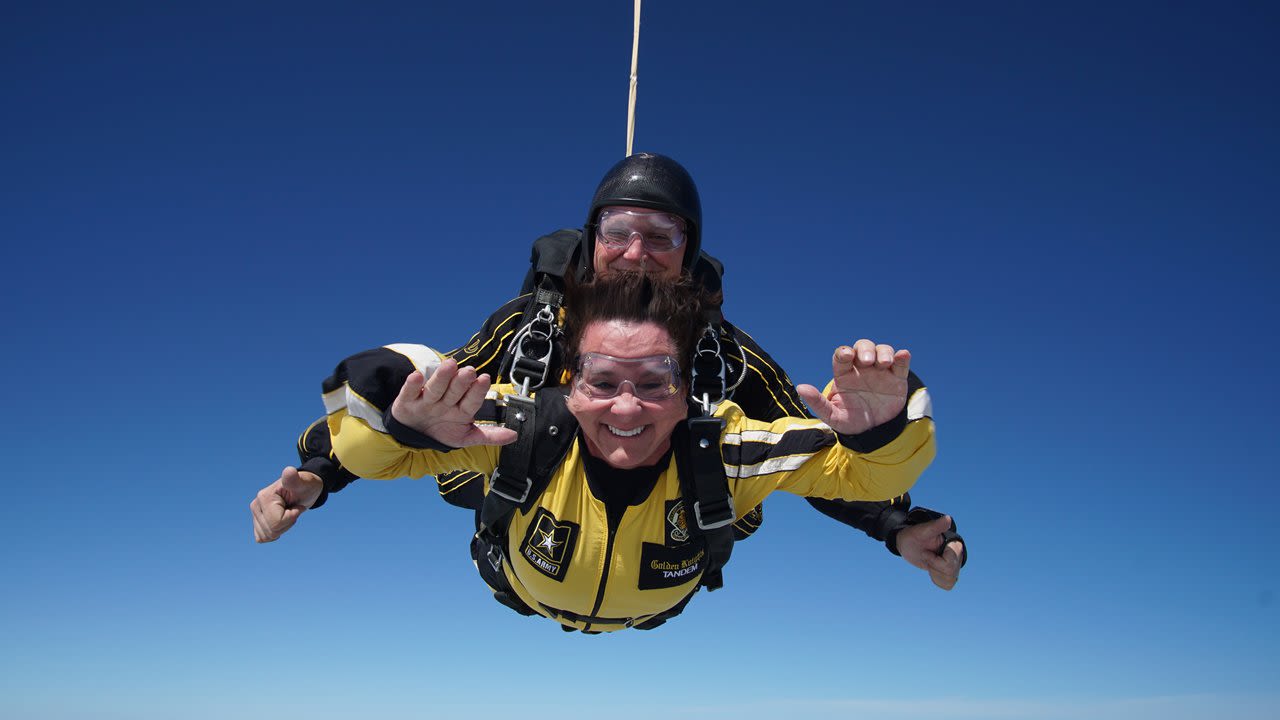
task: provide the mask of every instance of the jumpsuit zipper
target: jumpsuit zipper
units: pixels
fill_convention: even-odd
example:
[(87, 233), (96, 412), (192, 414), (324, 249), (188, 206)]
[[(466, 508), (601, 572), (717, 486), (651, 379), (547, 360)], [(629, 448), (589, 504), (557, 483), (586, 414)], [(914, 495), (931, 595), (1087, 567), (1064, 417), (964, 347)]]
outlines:
[[(595, 601), (590, 616), (595, 617), (603, 604), (612, 558), (612, 553), (617, 530), (622, 518), (620, 514), (617, 520), (610, 516), (607, 523), (608, 527), (605, 561)], [(590, 630), (592, 625), (588, 622), (584, 630)]]

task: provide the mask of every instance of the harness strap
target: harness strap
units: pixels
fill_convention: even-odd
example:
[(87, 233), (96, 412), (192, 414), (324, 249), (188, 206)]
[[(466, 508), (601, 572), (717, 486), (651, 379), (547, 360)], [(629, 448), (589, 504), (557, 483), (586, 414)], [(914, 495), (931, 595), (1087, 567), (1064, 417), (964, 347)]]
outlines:
[(707, 565), (702, 574), (700, 584), (713, 591), (723, 586), (722, 569), (730, 559), (734, 543), (733, 525), (736, 513), (725, 475), (720, 443), (725, 420), (717, 417), (695, 416), (686, 420), (684, 437), (676, 440), (678, 472), (684, 495), (692, 501), (692, 511), (685, 515), (690, 527), (703, 536), (707, 551)]
[(481, 508), (480, 523), (480, 532), (485, 533), (509, 517), (516, 507), (528, 500), (534, 483), (530, 470), (536, 438), (536, 403), (532, 397), (518, 395), (507, 395), (503, 426), (516, 431), (517, 439), (501, 451), (498, 464), (490, 480), (490, 489)]
[(490, 481), (490, 490), (485, 496), (480, 508), (477, 535), (487, 545), (487, 561), (496, 569), (500, 569), (510, 517), (518, 507), (532, 504), (549, 483), (552, 473), (572, 444), (577, 425), (563, 400), (567, 390), (561, 387), (545, 388), (535, 397), (508, 394), (502, 425), (518, 432), (516, 441), (501, 448), (498, 465)]
[(644, 623), (657, 616), (641, 616), (637, 618), (613, 618), (578, 614), (565, 610), (555, 608), (543, 603), (538, 604), (555, 618), (576, 622), (595, 624), (622, 625), (629, 628), (639, 623)]
[(559, 314), (564, 302), (565, 279), (574, 263), (582, 231), (565, 229), (540, 237), (534, 242), (530, 259), (531, 265), (521, 289), (522, 294), (529, 294), (530, 298), (522, 314), (523, 324), (506, 348), (497, 376), (507, 379), (528, 394), (551, 382), (555, 385), (560, 370), (558, 341), (561, 335)]

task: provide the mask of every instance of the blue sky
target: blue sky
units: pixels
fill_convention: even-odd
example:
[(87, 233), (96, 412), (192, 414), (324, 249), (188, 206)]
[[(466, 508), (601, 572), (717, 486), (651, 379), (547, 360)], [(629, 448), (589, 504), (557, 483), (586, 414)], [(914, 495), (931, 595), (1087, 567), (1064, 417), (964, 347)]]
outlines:
[(6, 6), (0, 26), (0, 234), (3, 240), (4, 503), (0, 505), (0, 716), (20, 718), (420, 718), (512, 710), (522, 717), (674, 717), (1189, 718), (1274, 716), (1280, 656), (1275, 544), (1276, 319), (1280, 12), (1271, 3), (648, 2), (642, 30), (636, 148), (667, 153), (688, 166), (702, 190), (706, 248), (726, 261), (727, 315), (755, 336), (801, 383), (825, 381), (832, 347), (866, 336), (909, 348), (933, 395), (940, 455), (913, 492), (918, 502), (954, 514), (973, 554), (956, 590), (946, 594), (874, 542), (818, 516), (795, 497), (770, 499), (762, 532), (736, 549), (724, 591), (698, 598), (682, 618), (655, 632), (586, 637), (514, 615), (487, 598), (465, 552), (471, 518), (438, 501), (431, 480), (353, 485), (272, 546), (252, 544), (247, 502), (289, 462), (296, 433), (321, 412), (319, 382), (343, 355), (391, 341), (457, 346), (518, 286), (532, 238), (582, 221), (598, 177), (624, 153), (632, 3), (587, 1), (548, 3), (218, 3), (46, 3)]

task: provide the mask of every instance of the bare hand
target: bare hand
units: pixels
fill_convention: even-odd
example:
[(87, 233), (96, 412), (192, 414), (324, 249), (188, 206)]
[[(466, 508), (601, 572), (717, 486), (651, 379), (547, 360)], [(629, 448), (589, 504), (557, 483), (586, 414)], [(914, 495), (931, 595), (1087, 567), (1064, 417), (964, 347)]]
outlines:
[(848, 435), (859, 434), (891, 420), (901, 412), (906, 404), (907, 383), (911, 356), (908, 350), (896, 350), (890, 346), (863, 339), (851, 346), (840, 346), (833, 355), (833, 389), (830, 397), (824, 396), (815, 386), (804, 384), (797, 386), (797, 391), (819, 417), (837, 432)]
[(459, 448), (477, 445), (507, 445), (517, 438), (516, 431), (504, 427), (476, 425), (475, 415), (482, 405), (491, 383), (488, 374), (477, 375), (473, 367), (459, 368), (455, 360), (446, 357), (428, 378), (424, 378), (421, 372), (415, 371), (409, 375), (392, 406), (392, 416), (402, 424), (450, 447)]
[(271, 542), (277, 539), (294, 525), (301, 513), (312, 506), (323, 491), (323, 482), (320, 477), (310, 472), (297, 470), (293, 467), (285, 467), (278, 480), (259, 491), (249, 506), (253, 520), (255, 540), (260, 543)]
[(944, 590), (951, 590), (957, 583), (960, 571), (963, 545), (960, 541), (954, 540), (942, 548), (943, 533), (952, 526), (952, 519), (945, 515), (930, 521), (905, 527), (898, 531), (897, 540), (897, 548), (902, 557), (913, 566), (928, 571), (930, 578), (935, 585)]

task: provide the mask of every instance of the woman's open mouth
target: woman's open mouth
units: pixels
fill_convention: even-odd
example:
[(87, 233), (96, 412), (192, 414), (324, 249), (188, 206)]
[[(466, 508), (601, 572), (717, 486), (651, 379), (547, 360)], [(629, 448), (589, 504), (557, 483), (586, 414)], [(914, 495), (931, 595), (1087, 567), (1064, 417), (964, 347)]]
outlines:
[(633, 429), (627, 430), (621, 429), (611, 425), (605, 425), (613, 435), (621, 437), (632, 437), (641, 433), (647, 426), (643, 425)]

